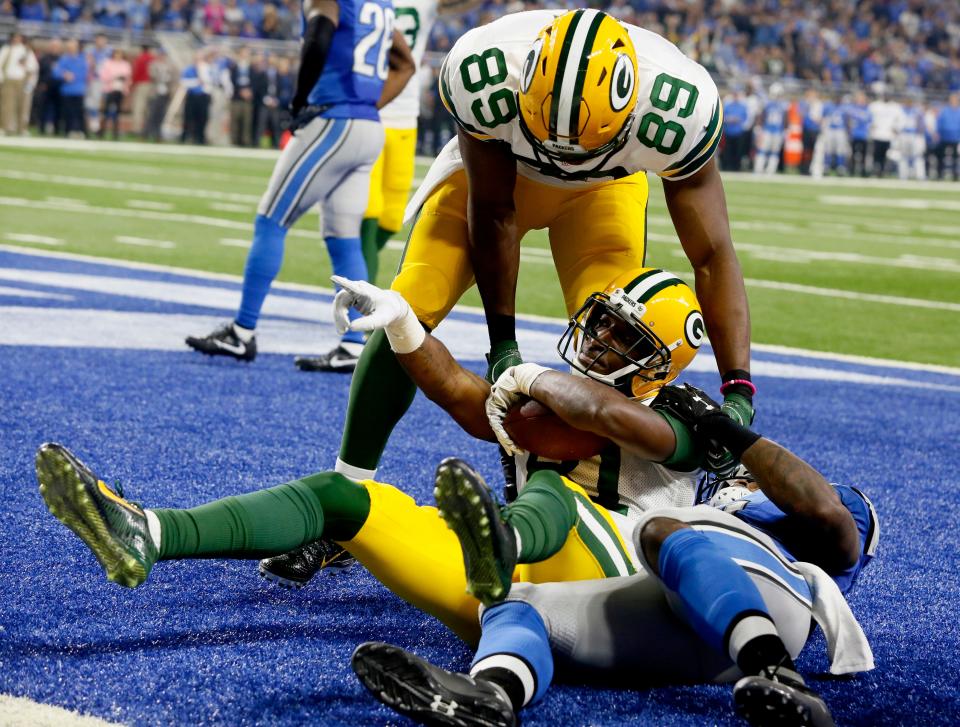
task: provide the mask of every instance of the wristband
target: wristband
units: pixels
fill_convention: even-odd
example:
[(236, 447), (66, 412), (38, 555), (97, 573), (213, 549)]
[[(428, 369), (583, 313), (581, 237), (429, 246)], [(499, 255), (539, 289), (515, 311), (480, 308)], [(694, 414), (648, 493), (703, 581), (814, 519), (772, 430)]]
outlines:
[(406, 354), (411, 353), (421, 347), (426, 337), (426, 332), (408, 304), (405, 314), (398, 320), (386, 326), (384, 330), (391, 348), (396, 354)]
[(757, 391), (757, 387), (748, 379), (740, 379), (738, 378), (725, 381), (721, 384), (720, 389), (721, 394), (725, 394), (730, 389), (735, 386), (742, 386), (747, 388), (751, 397), (755, 395)]

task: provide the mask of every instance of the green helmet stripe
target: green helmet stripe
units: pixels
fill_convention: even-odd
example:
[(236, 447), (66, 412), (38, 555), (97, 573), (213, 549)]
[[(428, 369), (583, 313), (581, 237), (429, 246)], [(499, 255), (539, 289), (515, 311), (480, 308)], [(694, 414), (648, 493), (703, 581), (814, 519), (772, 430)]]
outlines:
[(577, 26), (584, 12), (583, 10), (578, 10), (574, 14), (563, 43), (557, 65), (554, 85), (551, 98), (551, 107), (549, 127), (550, 140), (556, 140), (561, 91), (563, 83), (564, 71)]
[(628, 296), (639, 303), (644, 303), (651, 299), (655, 294), (666, 288), (674, 285), (683, 284), (681, 280), (671, 273), (658, 269), (645, 272), (633, 280), (624, 290)]
[(640, 303), (644, 303), (650, 300), (655, 295), (663, 289), (677, 285), (682, 285), (683, 281), (678, 278), (671, 278), (656, 284), (646, 291), (638, 301)]
[(584, 84), (589, 62), (589, 58), (593, 51), (593, 46), (601, 24), (606, 16), (603, 12), (598, 12), (590, 25), (581, 55), (571, 105), (571, 112), (569, 129), (571, 136), (578, 137), (580, 128), (579, 119)]

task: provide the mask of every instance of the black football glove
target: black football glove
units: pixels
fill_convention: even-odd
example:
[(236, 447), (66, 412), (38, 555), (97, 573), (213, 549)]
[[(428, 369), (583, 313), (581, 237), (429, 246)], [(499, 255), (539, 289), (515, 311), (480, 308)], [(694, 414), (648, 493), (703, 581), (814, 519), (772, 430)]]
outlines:
[(495, 382), (504, 371), (509, 368), (524, 363), (519, 350), (517, 341), (513, 340), (505, 340), (497, 343), (492, 346), (490, 353), (486, 355), (488, 366), (486, 378), (491, 384)]
[(302, 128), (312, 121), (318, 114), (321, 108), (310, 105), (304, 106), (292, 101), (288, 109), (290, 118), (286, 126), (287, 130), (295, 135), (296, 131)]
[(721, 477), (729, 477), (739, 465), (739, 458), (743, 451), (760, 437), (751, 431), (735, 416), (731, 416), (726, 410), (726, 406), (718, 403), (701, 390), (688, 384), (680, 386), (664, 386), (652, 404), (652, 408), (666, 411), (686, 425), (693, 433), (705, 450), (704, 469)]

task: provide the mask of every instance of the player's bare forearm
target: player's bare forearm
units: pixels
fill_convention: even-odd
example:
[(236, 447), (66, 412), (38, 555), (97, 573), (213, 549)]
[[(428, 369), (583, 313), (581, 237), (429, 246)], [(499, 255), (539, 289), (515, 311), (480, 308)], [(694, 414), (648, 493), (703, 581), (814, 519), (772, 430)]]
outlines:
[(397, 30), (393, 30), (392, 43), (388, 56), (389, 72), (376, 106), (380, 110), (399, 95), (414, 76), (416, 69), (416, 65), (410, 50), (403, 35)]
[(750, 323), (749, 308), (741, 269), (732, 243), (725, 197), (721, 179), (715, 160), (711, 160), (706, 166), (691, 178), (676, 182), (664, 181), (664, 194), (677, 234), (695, 273), (695, 287), (721, 375), (735, 369), (750, 370)]
[(470, 245), (470, 258), (478, 289), (482, 298), (492, 344), (505, 339), (516, 339), (512, 321), (515, 314), (515, 300), (519, 261), (519, 238), (516, 226), (516, 213), (513, 194), (516, 181), (516, 162), (507, 146), (498, 142), (484, 142), (476, 139), (462, 129), (458, 129), (459, 144), (468, 179), (468, 207), (467, 211)]
[(800, 559), (815, 563), (829, 572), (841, 571), (855, 563), (860, 553), (858, 530), (851, 514), (842, 504), (835, 490), (816, 469), (794, 454), (768, 439), (761, 438), (743, 452), (741, 461), (750, 471), (763, 491), (778, 508), (792, 516), (801, 518), (811, 530), (811, 536), (800, 546), (793, 546), (794, 554)]
[(496, 441), (486, 415), (485, 403), (490, 391), (490, 385), (486, 380), (461, 366), (439, 340), (428, 334), (421, 346), (411, 353), (397, 355), (397, 359), (417, 386), (428, 398), (446, 411), (466, 432), (479, 439), (490, 441)]
[(666, 461), (676, 449), (676, 434), (663, 417), (642, 404), (599, 382), (559, 372), (549, 371), (537, 377), (531, 389), (531, 396), (548, 407), (567, 423), (578, 429), (595, 433), (612, 440), (624, 449), (656, 462)]

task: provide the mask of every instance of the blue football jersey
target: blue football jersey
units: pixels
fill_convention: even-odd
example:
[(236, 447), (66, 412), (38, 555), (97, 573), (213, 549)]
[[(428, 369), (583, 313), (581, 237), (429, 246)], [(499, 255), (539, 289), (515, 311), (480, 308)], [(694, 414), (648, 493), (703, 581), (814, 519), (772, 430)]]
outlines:
[[(873, 557), (879, 536), (879, 527), (875, 510), (869, 499), (858, 490), (849, 486), (833, 484), (843, 505), (849, 510), (855, 521), (860, 535), (861, 557), (854, 565), (840, 573), (830, 574), (842, 593), (847, 593), (853, 586), (860, 572)], [(803, 525), (798, 525), (781, 510), (761, 491), (755, 491), (740, 499), (746, 502), (745, 506), (731, 514), (767, 534), (776, 541), (784, 555), (793, 560), (798, 560), (790, 551), (789, 544), (809, 539), (809, 533)]]
[(391, 46), (395, 15), (392, 0), (339, 0), (339, 24), (333, 36), (323, 72), (308, 97), (308, 104), (329, 107), (320, 115), (325, 118), (347, 118), (380, 120), (376, 105), (388, 72), (388, 53)]
[(763, 129), (772, 132), (776, 132), (783, 131), (786, 125), (786, 117), (788, 110), (788, 105), (785, 101), (777, 100), (771, 100), (765, 107), (764, 114)]

